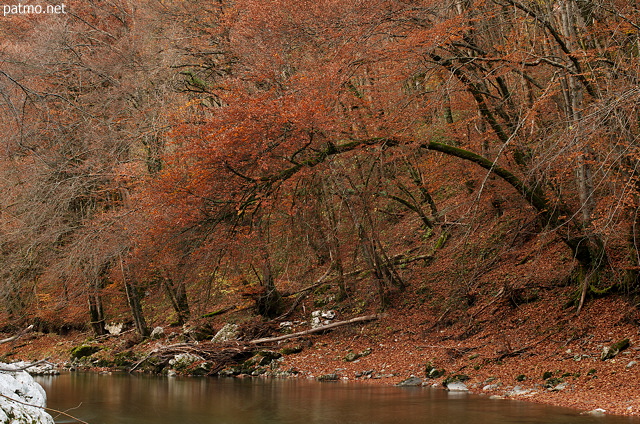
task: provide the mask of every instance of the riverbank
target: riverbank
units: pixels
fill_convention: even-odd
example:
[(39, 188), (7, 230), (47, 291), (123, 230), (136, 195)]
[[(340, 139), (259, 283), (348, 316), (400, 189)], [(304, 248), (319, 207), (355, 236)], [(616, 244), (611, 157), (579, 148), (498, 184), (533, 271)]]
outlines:
[[(622, 306), (623, 299), (612, 297), (594, 300), (581, 315), (550, 304), (531, 304), (513, 308), (484, 311), (488, 319), (479, 331), (467, 337), (469, 330), (462, 321), (446, 328), (430, 328), (432, 324), (422, 322), (421, 315), (410, 308), (372, 324), (342, 329), (339, 338), (332, 334), (317, 337), (312, 347), (297, 355), (288, 356), (283, 363), (300, 371), (302, 376), (311, 378), (334, 373), (345, 379), (365, 381), (376, 384), (398, 384), (410, 376), (421, 377), (423, 384), (442, 387), (443, 382), (452, 376), (459, 376), (471, 392), (488, 396), (511, 398), (590, 411), (601, 408), (611, 415), (640, 415), (640, 347), (638, 343), (638, 327)], [(602, 360), (603, 350), (626, 338), (630, 345), (613, 358)], [(442, 376), (427, 378), (426, 366), (443, 372)], [(351, 362), (349, 354), (371, 351)]]
[[(483, 302), (466, 310), (465, 316), (448, 321), (429, 316), (414, 303), (396, 307), (375, 321), (342, 326), (324, 334), (314, 334), (270, 344), (272, 350), (286, 353), (275, 362), (279, 371), (302, 378), (335, 378), (373, 384), (397, 384), (412, 376), (419, 378), (418, 384), (442, 387), (446, 379), (457, 378), (472, 392), (496, 398), (511, 398), (590, 411), (600, 408), (610, 414), (640, 416), (640, 349), (637, 321), (625, 299), (615, 296), (591, 300), (579, 316), (559, 302), (539, 301), (513, 306), (497, 293), (492, 301)], [(62, 366), (71, 366), (71, 351), (79, 346), (94, 346), (83, 362), (98, 370), (119, 368), (126, 369), (153, 350), (181, 341), (181, 328), (166, 328), (163, 338), (138, 342), (133, 333), (95, 338), (81, 332), (64, 335), (33, 333), (0, 347), (0, 354), (5, 361), (48, 359)], [(603, 350), (622, 340), (629, 340), (629, 345), (612, 358), (602, 360)], [(567, 288), (555, 288), (545, 298), (559, 299)], [(215, 325), (219, 327), (225, 322), (221, 317)]]

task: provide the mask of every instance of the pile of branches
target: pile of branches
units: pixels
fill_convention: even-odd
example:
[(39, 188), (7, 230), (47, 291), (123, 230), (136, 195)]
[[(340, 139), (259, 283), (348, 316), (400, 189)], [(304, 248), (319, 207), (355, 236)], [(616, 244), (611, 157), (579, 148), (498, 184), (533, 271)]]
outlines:
[[(178, 354), (188, 354), (200, 357), (203, 361), (212, 364), (209, 374), (214, 374), (229, 366), (239, 364), (260, 351), (278, 349), (273, 346), (283, 340), (305, 336), (310, 334), (324, 332), (328, 330), (347, 325), (367, 322), (381, 318), (385, 314), (375, 314), (336, 322), (304, 331), (273, 337), (256, 338), (246, 341), (237, 340), (224, 343), (215, 342), (181, 343), (159, 347), (153, 350), (144, 358), (135, 364), (128, 372), (135, 370), (146, 361), (154, 357), (154, 363), (165, 366)], [(245, 337), (249, 336), (254, 337), (262, 335), (273, 329), (274, 323), (249, 322), (243, 329)]]
[(202, 342), (197, 344), (191, 343), (181, 343), (159, 347), (153, 350), (146, 356), (135, 364), (128, 372), (132, 372), (145, 362), (153, 358), (154, 363), (166, 366), (176, 355), (183, 354), (188, 354), (200, 357), (203, 362), (211, 363), (210, 374), (214, 374), (229, 366), (239, 364), (254, 355), (257, 350), (262, 350), (266, 347), (259, 348), (255, 345), (247, 342), (234, 341), (229, 343), (224, 343)]

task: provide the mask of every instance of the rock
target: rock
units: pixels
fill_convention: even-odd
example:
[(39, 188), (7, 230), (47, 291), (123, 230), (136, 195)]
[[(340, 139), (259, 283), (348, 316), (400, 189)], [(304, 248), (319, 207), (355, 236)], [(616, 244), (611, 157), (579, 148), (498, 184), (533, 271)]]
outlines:
[(282, 356), (283, 355), (278, 352), (271, 351), (267, 350), (262, 350), (257, 353), (256, 357), (258, 365), (265, 366), (270, 364), (274, 361), (282, 357)]
[(532, 392), (532, 390), (530, 389), (525, 389), (520, 386), (515, 386), (514, 388), (506, 393), (506, 395), (511, 397), (516, 396), (521, 396), (526, 395)]
[(501, 386), (498, 384), (491, 384), (483, 386), (482, 390), (485, 391), (491, 391), (496, 390)]
[(322, 318), (329, 320), (331, 320), (335, 319), (336, 315), (336, 312), (332, 310), (327, 310), (329, 311), (322, 311), (321, 314)]
[(294, 345), (296, 346), (284, 347), (279, 351), (279, 352), (284, 355), (290, 355), (299, 353), (303, 351), (303, 346), (301, 345)]
[(604, 416), (605, 415), (607, 411), (604, 409), (600, 408), (596, 408), (596, 409), (582, 413), (584, 415), (600, 416)]
[(72, 349), (70, 353), (72, 358), (77, 359), (90, 356), (102, 349), (98, 346), (82, 345), (76, 347)]
[(229, 323), (226, 323), (215, 335), (211, 341), (215, 343), (219, 343), (236, 340), (239, 336), (238, 325)]
[(464, 382), (469, 380), (469, 376), (468, 376), (464, 374), (456, 374), (448, 377), (444, 380), (442, 384), (447, 387), (450, 383), (460, 382)]
[(162, 338), (165, 334), (164, 329), (163, 327), (157, 326), (152, 331), (150, 335), (150, 338), (154, 340)]
[(621, 352), (630, 346), (630, 342), (629, 339), (623, 339), (607, 347), (604, 347), (601, 356), (601, 360), (605, 361), (606, 360), (613, 358)]
[(552, 391), (561, 391), (567, 388), (568, 386), (569, 385), (565, 382), (563, 382), (549, 389)]
[(186, 339), (201, 342), (199, 341), (203, 341), (210, 340), (214, 336), (216, 332), (214, 328), (208, 323), (203, 324), (190, 326), (184, 325), (182, 332)]
[(317, 381), (323, 382), (332, 381), (337, 381), (341, 378), (340, 377), (339, 375), (335, 373), (330, 373), (332, 374), (327, 374), (321, 375), (317, 377)]
[(544, 387), (553, 391), (564, 383), (564, 379), (559, 377), (555, 377), (547, 379), (543, 385)]
[(120, 335), (124, 327), (124, 323), (109, 323), (104, 326), (107, 331), (112, 335)]
[(23, 369), (31, 375), (45, 376), (46, 375), (60, 375), (60, 370), (56, 369), (54, 365), (47, 362), (44, 362), (36, 365), (30, 366), (30, 363), (22, 361), (10, 364), (18, 368)]
[(293, 332), (293, 322), (289, 321), (284, 321), (286, 322), (281, 322), (279, 325), (280, 330), (282, 333), (289, 334)]
[(367, 349), (360, 353), (350, 352), (342, 359), (347, 362), (352, 362), (360, 358), (368, 355), (372, 352), (372, 348), (367, 348)]
[(396, 384), (396, 386), (421, 386), (423, 382), (424, 381), (420, 378), (413, 376), (410, 377)]
[(434, 367), (431, 363), (427, 363), (425, 367), (425, 372), (426, 378), (432, 379), (436, 379), (441, 377), (445, 374), (445, 370), (443, 369)]
[[(0, 422), (4, 423), (19, 424), (30, 424), (34, 423), (45, 424), (54, 424), (53, 418), (41, 408), (46, 407), (46, 394), (43, 388), (25, 371), (18, 371), (14, 372), (0, 372), (0, 410)], [(0, 367), (6, 369), (19, 369), (15, 364), (1, 364)], [(11, 401), (6, 398), (16, 399), (17, 401), (37, 406), (29, 406)]]
[(312, 311), (310, 325), (312, 329), (318, 328), (331, 323), (331, 320), (335, 319), (336, 315), (336, 312), (332, 310), (323, 311), (321, 310)]
[(635, 366), (638, 363), (635, 361), (630, 361), (626, 366), (627, 369), (629, 369)]
[(454, 381), (447, 384), (446, 387), (447, 390), (453, 392), (464, 392), (469, 391), (468, 387), (463, 383), (459, 381)]
[(174, 358), (169, 361), (169, 365), (176, 371), (181, 371), (185, 370), (191, 366), (196, 362), (203, 361), (203, 358), (199, 356), (187, 353), (182, 353), (174, 356)]

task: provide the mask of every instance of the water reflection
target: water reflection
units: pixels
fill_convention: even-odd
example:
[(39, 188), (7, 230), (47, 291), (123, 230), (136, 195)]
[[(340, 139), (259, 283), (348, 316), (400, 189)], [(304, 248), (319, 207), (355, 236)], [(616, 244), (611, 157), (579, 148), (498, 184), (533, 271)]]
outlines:
[[(158, 424), (233, 424), (256, 423), (272, 424), (355, 423), (418, 423), (441, 424), (535, 423), (556, 424), (573, 423), (624, 424), (640, 424), (640, 419), (620, 417), (599, 417), (579, 416), (575, 411), (514, 401), (492, 400), (482, 397), (465, 395), (449, 395), (445, 391), (420, 388), (373, 387), (349, 383), (321, 383), (293, 380), (185, 378), (169, 378), (122, 374), (106, 375), (73, 373), (54, 377), (38, 377), (39, 381), (48, 393), (48, 406), (69, 413), (93, 424), (153, 423)], [(55, 422), (62, 423), (74, 421), (60, 417)]]

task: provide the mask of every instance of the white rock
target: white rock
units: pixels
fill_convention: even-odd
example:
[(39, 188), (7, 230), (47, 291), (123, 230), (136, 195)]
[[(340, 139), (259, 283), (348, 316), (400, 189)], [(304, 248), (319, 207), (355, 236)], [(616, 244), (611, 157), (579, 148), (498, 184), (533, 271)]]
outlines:
[(461, 382), (454, 382), (447, 384), (447, 386), (446, 387), (448, 391), (457, 392), (465, 391), (469, 391), (468, 387), (463, 383)]
[(531, 391), (531, 389), (525, 389), (520, 386), (515, 386), (514, 388), (506, 393), (506, 395), (511, 397), (514, 396), (523, 396), (529, 394)]
[(568, 386), (569, 385), (565, 382), (563, 382), (550, 389), (552, 391), (560, 391), (565, 390)]
[(163, 337), (165, 333), (164, 332), (164, 328), (158, 326), (153, 329), (150, 335), (150, 338), (156, 340), (154, 339), (159, 339)]
[(190, 367), (193, 363), (204, 360), (199, 356), (188, 353), (181, 353), (174, 356), (169, 362), (170, 365), (174, 367)]
[(218, 331), (212, 339), (211, 341), (219, 343), (224, 342), (235, 340), (238, 338), (239, 334), (238, 325), (229, 323), (228, 323), (223, 326), (223, 328)]
[(27, 371), (31, 375), (60, 375), (60, 370), (56, 369), (54, 365), (47, 362), (40, 363), (36, 365), (31, 365), (32, 363), (28, 362), (21, 361), (10, 364), (15, 367)]
[(596, 408), (596, 409), (582, 413), (585, 415), (600, 416), (601, 416), (605, 415), (607, 411), (604, 409), (600, 408)]
[[(17, 371), (15, 372), (0, 372), (0, 415), (0, 422), (11, 424), (30, 424), (34, 423), (45, 424), (54, 424), (53, 418), (43, 409), (46, 405), (46, 393), (42, 387), (25, 371)], [(12, 364), (0, 364), (0, 367), (6, 369), (17, 369), (18, 367)], [(9, 398), (34, 406), (29, 406), (6, 399)]]
[(322, 311), (321, 316), (326, 319), (328, 320), (332, 320), (335, 319), (336, 315), (336, 312), (333, 310), (330, 310), (326, 311)]
[(336, 316), (336, 312), (332, 310), (322, 311), (324, 310), (316, 310), (311, 313), (311, 318), (310, 325), (312, 329), (318, 328), (326, 325), (331, 324), (331, 320), (333, 320)]
[(105, 324), (105, 329), (112, 335), (119, 335), (122, 331), (124, 327), (124, 323), (107, 323), (109, 324)]

